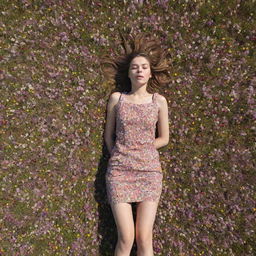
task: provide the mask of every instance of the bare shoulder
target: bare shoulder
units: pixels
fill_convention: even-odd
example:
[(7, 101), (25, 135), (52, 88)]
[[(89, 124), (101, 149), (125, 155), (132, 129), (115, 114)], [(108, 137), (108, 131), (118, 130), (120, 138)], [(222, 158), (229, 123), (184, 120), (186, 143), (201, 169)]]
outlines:
[(109, 104), (114, 105), (116, 105), (118, 101), (121, 94), (120, 92), (113, 92), (109, 97)]
[(156, 100), (159, 106), (162, 107), (167, 106), (167, 102), (166, 98), (162, 95), (158, 93), (157, 92), (157, 96)]

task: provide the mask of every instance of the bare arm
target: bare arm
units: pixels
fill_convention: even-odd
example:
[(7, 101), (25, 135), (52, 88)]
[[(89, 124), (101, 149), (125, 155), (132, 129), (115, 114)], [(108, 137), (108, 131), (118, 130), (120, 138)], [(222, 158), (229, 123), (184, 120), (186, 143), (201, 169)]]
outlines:
[(169, 141), (169, 129), (168, 110), (168, 106), (167, 101), (164, 96), (160, 95), (158, 95), (158, 101), (157, 101), (159, 105), (159, 114), (157, 126), (158, 131), (158, 135), (159, 135), (155, 140), (154, 144), (156, 148), (157, 149), (162, 147), (168, 145)]
[(109, 152), (110, 154), (115, 142), (114, 141), (113, 136), (115, 132), (115, 118), (116, 120), (115, 105), (116, 105), (118, 101), (120, 96), (120, 92), (115, 92), (110, 95), (107, 106), (107, 116), (105, 125), (104, 138)]

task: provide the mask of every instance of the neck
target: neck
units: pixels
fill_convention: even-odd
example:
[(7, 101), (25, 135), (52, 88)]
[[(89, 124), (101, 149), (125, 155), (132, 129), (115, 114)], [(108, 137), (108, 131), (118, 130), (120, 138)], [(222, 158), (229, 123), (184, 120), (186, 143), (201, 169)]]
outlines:
[(135, 96), (142, 97), (150, 95), (147, 91), (146, 88), (147, 87), (142, 87), (138, 88), (132, 88), (129, 94), (131, 94)]

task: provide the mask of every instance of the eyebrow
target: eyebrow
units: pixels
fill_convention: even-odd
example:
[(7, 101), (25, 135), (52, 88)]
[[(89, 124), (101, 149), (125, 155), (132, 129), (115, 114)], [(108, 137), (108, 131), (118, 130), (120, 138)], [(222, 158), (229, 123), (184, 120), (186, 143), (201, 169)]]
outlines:
[[(144, 63), (141, 65), (148, 65), (148, 63)], [(137, 65), (139, 64), (132, 64), (132, 66)]]

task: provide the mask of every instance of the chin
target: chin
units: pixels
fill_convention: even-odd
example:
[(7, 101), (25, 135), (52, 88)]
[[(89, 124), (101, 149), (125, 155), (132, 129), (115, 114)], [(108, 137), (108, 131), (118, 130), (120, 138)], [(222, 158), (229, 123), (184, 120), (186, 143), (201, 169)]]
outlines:
[(137, 80), (133, 82), (136, 84), (141, 84), (139, 85), (147, 84), (149, 82), (144, 80), (145, 81), (141, 81)]
[(147, 82), (136, 82), (133, 84), (139, 85), (137, 86), (142, 86), (147, 84)]

